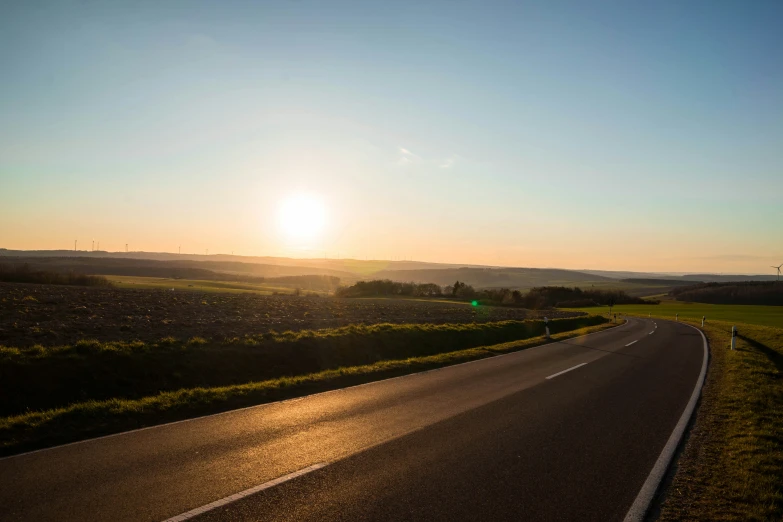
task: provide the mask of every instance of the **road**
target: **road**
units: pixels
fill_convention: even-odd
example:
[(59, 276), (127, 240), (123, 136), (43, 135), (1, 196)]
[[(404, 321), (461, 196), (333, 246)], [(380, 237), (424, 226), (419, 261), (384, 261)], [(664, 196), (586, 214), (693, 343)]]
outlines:
[(702, 366), (703, 348), (700, 332), (681, 323), (630, 319), (627, 324), (595, 334), (465, 364), (281, 402), (269, 404), (0, 459), (0, 516), (1, 520), (70, 521), (163, 521), (315, 465), (324, 466), (193, 517), (197, 521), (302, 520), (622, 520), (646, 479), (690, 398)]

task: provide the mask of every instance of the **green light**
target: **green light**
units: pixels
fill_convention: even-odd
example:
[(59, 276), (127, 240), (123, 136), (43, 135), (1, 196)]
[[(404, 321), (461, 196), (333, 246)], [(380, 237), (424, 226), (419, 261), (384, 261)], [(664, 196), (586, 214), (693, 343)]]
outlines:
[(478, 301), (474, 300), (471, 303), (473, 307), (478, 306)]

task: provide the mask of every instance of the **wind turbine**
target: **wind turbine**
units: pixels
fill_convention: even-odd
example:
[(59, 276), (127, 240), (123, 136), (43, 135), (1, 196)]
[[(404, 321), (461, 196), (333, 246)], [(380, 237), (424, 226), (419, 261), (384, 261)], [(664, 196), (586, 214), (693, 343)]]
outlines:
[(781, 267), (783, 267), (783, 264), (776, 266), (771, 266), (772, 268), (776, 268), (777, 272), (777, 279), (779, 282), (780, 278), (781, 272)]

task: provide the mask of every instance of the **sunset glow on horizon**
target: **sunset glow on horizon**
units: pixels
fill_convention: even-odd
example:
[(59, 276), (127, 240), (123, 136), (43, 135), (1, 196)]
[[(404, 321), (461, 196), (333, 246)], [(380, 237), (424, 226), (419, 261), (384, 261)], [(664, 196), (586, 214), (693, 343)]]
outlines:
[(8, 7), (0, 22), (0, 60), (7, 77), (0, 87), (0, 249), (51, 249), (88, 249), (92, 238), (108, 251), (130, 250), (268, 256), (399, 259), (481, 265), (677, 272), (765, 273), (783, 260), (780, 226), (783, 220), (783, 72), (769, 65), (780, 62), (783, 38), (775, 23), (783, 14), (780, 4), (680, 5), (675, 16), (664, 5), (593, 5), (574, 2), (570, 11), (546, 3), (487, 6), (477, 2), (426, 5), (406, 1), (391, 9), (345, 3), (170, 2), (165, 9), (150, 2), (125, 11), (117, 6), (65, 1), (37, 10), (21, 2)]

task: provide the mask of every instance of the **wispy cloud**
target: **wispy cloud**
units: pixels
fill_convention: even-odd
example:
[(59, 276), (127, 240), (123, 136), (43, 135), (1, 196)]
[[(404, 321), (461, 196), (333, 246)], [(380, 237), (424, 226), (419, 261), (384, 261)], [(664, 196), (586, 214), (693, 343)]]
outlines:
[(398, 148), (399, 156), (397, 162), (397, 164), (401, 166), (405, 166), (422, 160), (422, 158), (412, 152), (408, 149), (401, 147)]
[(426, 159), (416, 154), (409, 149), (404, 147), (398, 147), (397, 151), (398, 153), (396, 164), (400, 166), (406, 166), (416, 164), (431, 167), (437, 167), (443, 169), (449, 169), (462, 162), (464, 160), (461, 156), (454, 154), (443, 159)]
[(439, 168), (446, 169), (448, 169), (455, 165), (461, 158), (457, 155), (453, 155), (439, 163)]

